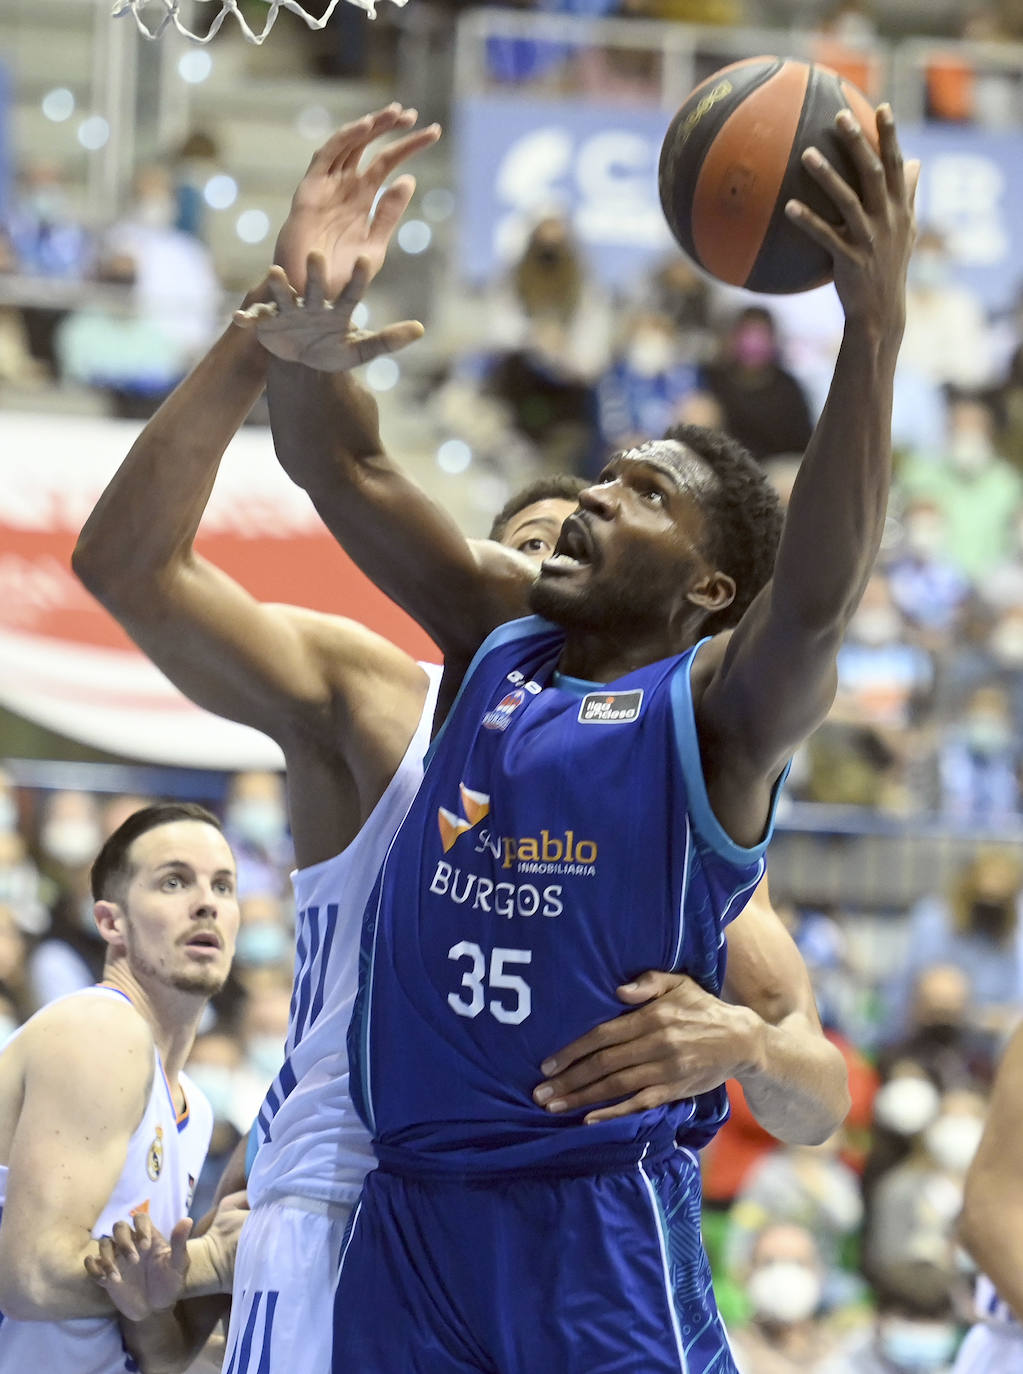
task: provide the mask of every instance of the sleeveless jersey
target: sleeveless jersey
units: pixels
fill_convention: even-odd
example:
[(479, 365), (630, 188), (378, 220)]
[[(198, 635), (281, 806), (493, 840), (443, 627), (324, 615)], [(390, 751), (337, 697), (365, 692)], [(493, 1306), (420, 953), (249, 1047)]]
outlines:
[[(179, 1120), (159, 1055), (154, 1046), (154, 1070), (152, 1087), (141, 1121), (129, 1140), (124, 1168), (91, 1233), (96, 1238), (110, 1234), (114, 1224), (145, 1209), (162, 1234), (168, 1237), (173, 1226), (188, 1214), (194, 1187), (207, 1153), (213, 1125), (213, 1112), (204, 1094), (181, 1072), (180, 1081), (186, 1100), (185, 1113)], [(72, 1371), (76, 1374), (114, 1374), (139, 1368), (125, 1349), (117, 1320), (112, 1317), (83, 1318), (57, 1322), (17, 1321), (0, 1315), (0, 1371)], [(97, 986), (69, 995), (76, 998), (124, 997), (119, 991)], [(0, 1166), (0, 1209), (6, 1197), (8, 1168)]]
[(705, 1144), (728, 1114), (724, 1088), (672, 1105), (585, 1127), (581, 1112), (555, 1117), (532, 1102), (543, 1059), (623, 1008), (614, 989), (648, 968), (685, 971), (711, 993), (720, 993), (724, 970), (724, 927), (741, 909), (763, 873), (765, 841), (750, 850), (733, 843), (713, 816), (703, 782), (691, 695), (690, 664), (697, 649), (640, 669), (611, 684), (584, 683), (555, 674), (565, 638), (562, 631), (533, 616), (498, 628), (479, 650), (431, 757), (422, 787), (388, 853), (364, 920), (362, 981), (349, 1036), (355, 1102), (387, 1167), (463, 1172), (563, 1167), (577, 1149), (587, 1156), (666, 1134), (693, 1148)]
[(267, 1094), (254, 1127), (257, 1148), (247, 1184), (251, 1206), (268, 1196), (296, 1195), (339, 1205), (356, 1201), (367, 1171), (376, 1165), (369, 1136), (351, 1103), (346, 1038), (358, 981), (359, 943), (362, 915), (387, 848), (407, 812), (422, 779), (441, 671), (436, 665), (421, 664), (430, 679), (427, 697), (416, 731), (391, 782), (356, 838), (339, 856), (293, 874), (297, 914), (295, 974), (285, 1061)]

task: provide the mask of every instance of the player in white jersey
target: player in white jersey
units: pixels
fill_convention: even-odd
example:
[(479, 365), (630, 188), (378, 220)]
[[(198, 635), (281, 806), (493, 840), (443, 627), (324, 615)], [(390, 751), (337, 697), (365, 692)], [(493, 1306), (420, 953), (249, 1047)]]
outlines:
[[(154, 660), (199, 704), (261, 729), (279, 741), (285, 755), (297, 862), (298, 941), (288, 1060), (257, 1123), (258, 1152), (249, 1183), (253, 1207), (239, 1246), (227, 1372), (329, 1369), (332, 1294), (339, 1247), (350, 1206), (372, 1161), (370, 1142), (348, 1099), (345, 1040), (364, 895), (418, 784), (433, 711), (431, 673), (392, 646), (351, 622), (294, 608), (261, 604), (193, 553), (192, 544), (224, 448), (263, 387), (268, 359), (249, 334), (231, 328), (147, 426), (84, 529), (75, 558), (76, 571)], [(359, 154), (380, 131), (408, 126), (406, 115), (391, 108), (340, 131), (317, 155), (297, 194), (281, 241), (329, 231), (335, 268), (364, 254), (376, 268), (412, 189), (404, 178), (382, 196), (374, 221), (368, 217), (382, 177), (406, 154), (434, 140), (430, 131), (405, 138), (358, 172)], [(795, 1043), (817, 1076), (809, 1096), (827, 1096), (829, 1120), (844, 1110), (844, 1070), (821, 1037), (802, 963), (771, 912), (757, 935), (752, 907), (745, 958), (737, 942), (729, 965), (739, 982), (758, 989), (790, 1051)], [(465, 542), (478, 573), (510, 587), (509, 615), (518, 608), (524, 553), (546, 557), (575, 498), (549, 490), (502, 522), (501, 542)], [(644, 1090), (684, 1096), (679, 1049), (661, 1003), (661, 1025), (639, 1018), (630, 1038), (643, 1042)], [(628, 1044), (590, 1056), (568, 1087), (599, 1100), (626, 1096), (636, 1057)], [(665, 977), (622, 999), (639, 1001), (670, 985), (691, 1043), (724, 1042), (721, 1027), (685, 980)], [(375, 433), (375, 410), (368, 399), (362, 421)], [(352, 347), (351, 365), (365, 355), (365, 338)], [(788, 1101), (803, 1101), (794, 1086)]]
[(185, 1297), (209, 1297), (229, 1290), (234, 1243), (244, 1215), (237, 1197), (228, 1199), (205, 1236), (188, 1240), (187, 1211), (212, 1133), (212, 1108), (182, 1070), (208, 999), (222, 987), (230, 969), (239, 919), (233, 856), (215, 817), (197, 805), (170, 802), (134, 812), (107, 840), (91, 871), (95, 921), (107, 948), (102, 983), (45, 1006), (13, 1035), (0, 1055), (0, 1369), (97, 1374), (136, 1370), (135, 1355), (189, 1358), (206, 1338), (224, 1299), (147, 1320), (147, 1309), (133, 1311), (139, 1321), (119, 1323), (120, 1298), (98, 1258), (97, 1241), (141, 1213), (175, 1241), (175, 1262), (185, 1271)]
[(1020, 1143), (1023, 1126), (1023, 1025), (1014, 1032), (1002, 1057), (990, 1099), (984, 1133), (966, 1179), (964, 1202), (959, 1226), (961, 1243), (981, 1270), (975, 1293), (976, 1322), (964, 1340), (954, 1367), (954, 1374), (1001, 1374), (1023, 1368), (1023, 1153)]

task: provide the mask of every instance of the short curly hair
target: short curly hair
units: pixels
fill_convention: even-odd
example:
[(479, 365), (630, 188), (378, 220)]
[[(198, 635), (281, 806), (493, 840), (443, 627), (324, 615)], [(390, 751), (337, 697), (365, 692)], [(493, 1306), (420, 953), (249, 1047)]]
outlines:
[(730, 605), (709, 617), (702, 628), (709, 635), (734, 627), (773, 574), (784, 518), (780, 500), (761, 466), (740, 443), (720, 431), (683, 423), (667, 430), (662, 438), (682, 445), (695, 454), (716, 479), (701, 490), (699, 501), (706, 517), (706, 542), (703, 553), (714, 568), (729, 575), (735, 582), (736, 594)]
[(539, 478), (512, 495), (495, 517), (488, 538), (499, 543), (510, 521), (524, 509), (543, 500), (560, 499), (577, 502), (579, 493), (590, 484), (583, 478), (568, 474), (555, 474)]

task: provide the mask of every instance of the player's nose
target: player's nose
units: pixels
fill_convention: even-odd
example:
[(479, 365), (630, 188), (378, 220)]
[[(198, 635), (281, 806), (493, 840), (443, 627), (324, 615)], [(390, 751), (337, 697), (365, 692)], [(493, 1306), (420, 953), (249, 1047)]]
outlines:
[(578, 495), (578, 501), (580, 508), (605, 518), (611, 515), (617, 507), (619, 483), (615, 481), (596, 483), (583, 489)]

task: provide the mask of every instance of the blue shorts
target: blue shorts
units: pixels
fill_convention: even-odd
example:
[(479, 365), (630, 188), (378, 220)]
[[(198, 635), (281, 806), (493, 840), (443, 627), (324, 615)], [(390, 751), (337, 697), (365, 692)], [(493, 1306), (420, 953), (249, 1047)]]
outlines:
[(690, 1151), (672, 1148), (666, 1155), (612, 1171), (566, 1177), (537, 1174), (448, 1178), (415, 1176), (383, 1166), (369, 1175), (343, 1247), (335, 1297), (333, 1363), (334, 1374), (735, 1374), (735, 1366), (717, 1310), (700, 1232), (701, 1191), (698, 1161)]

